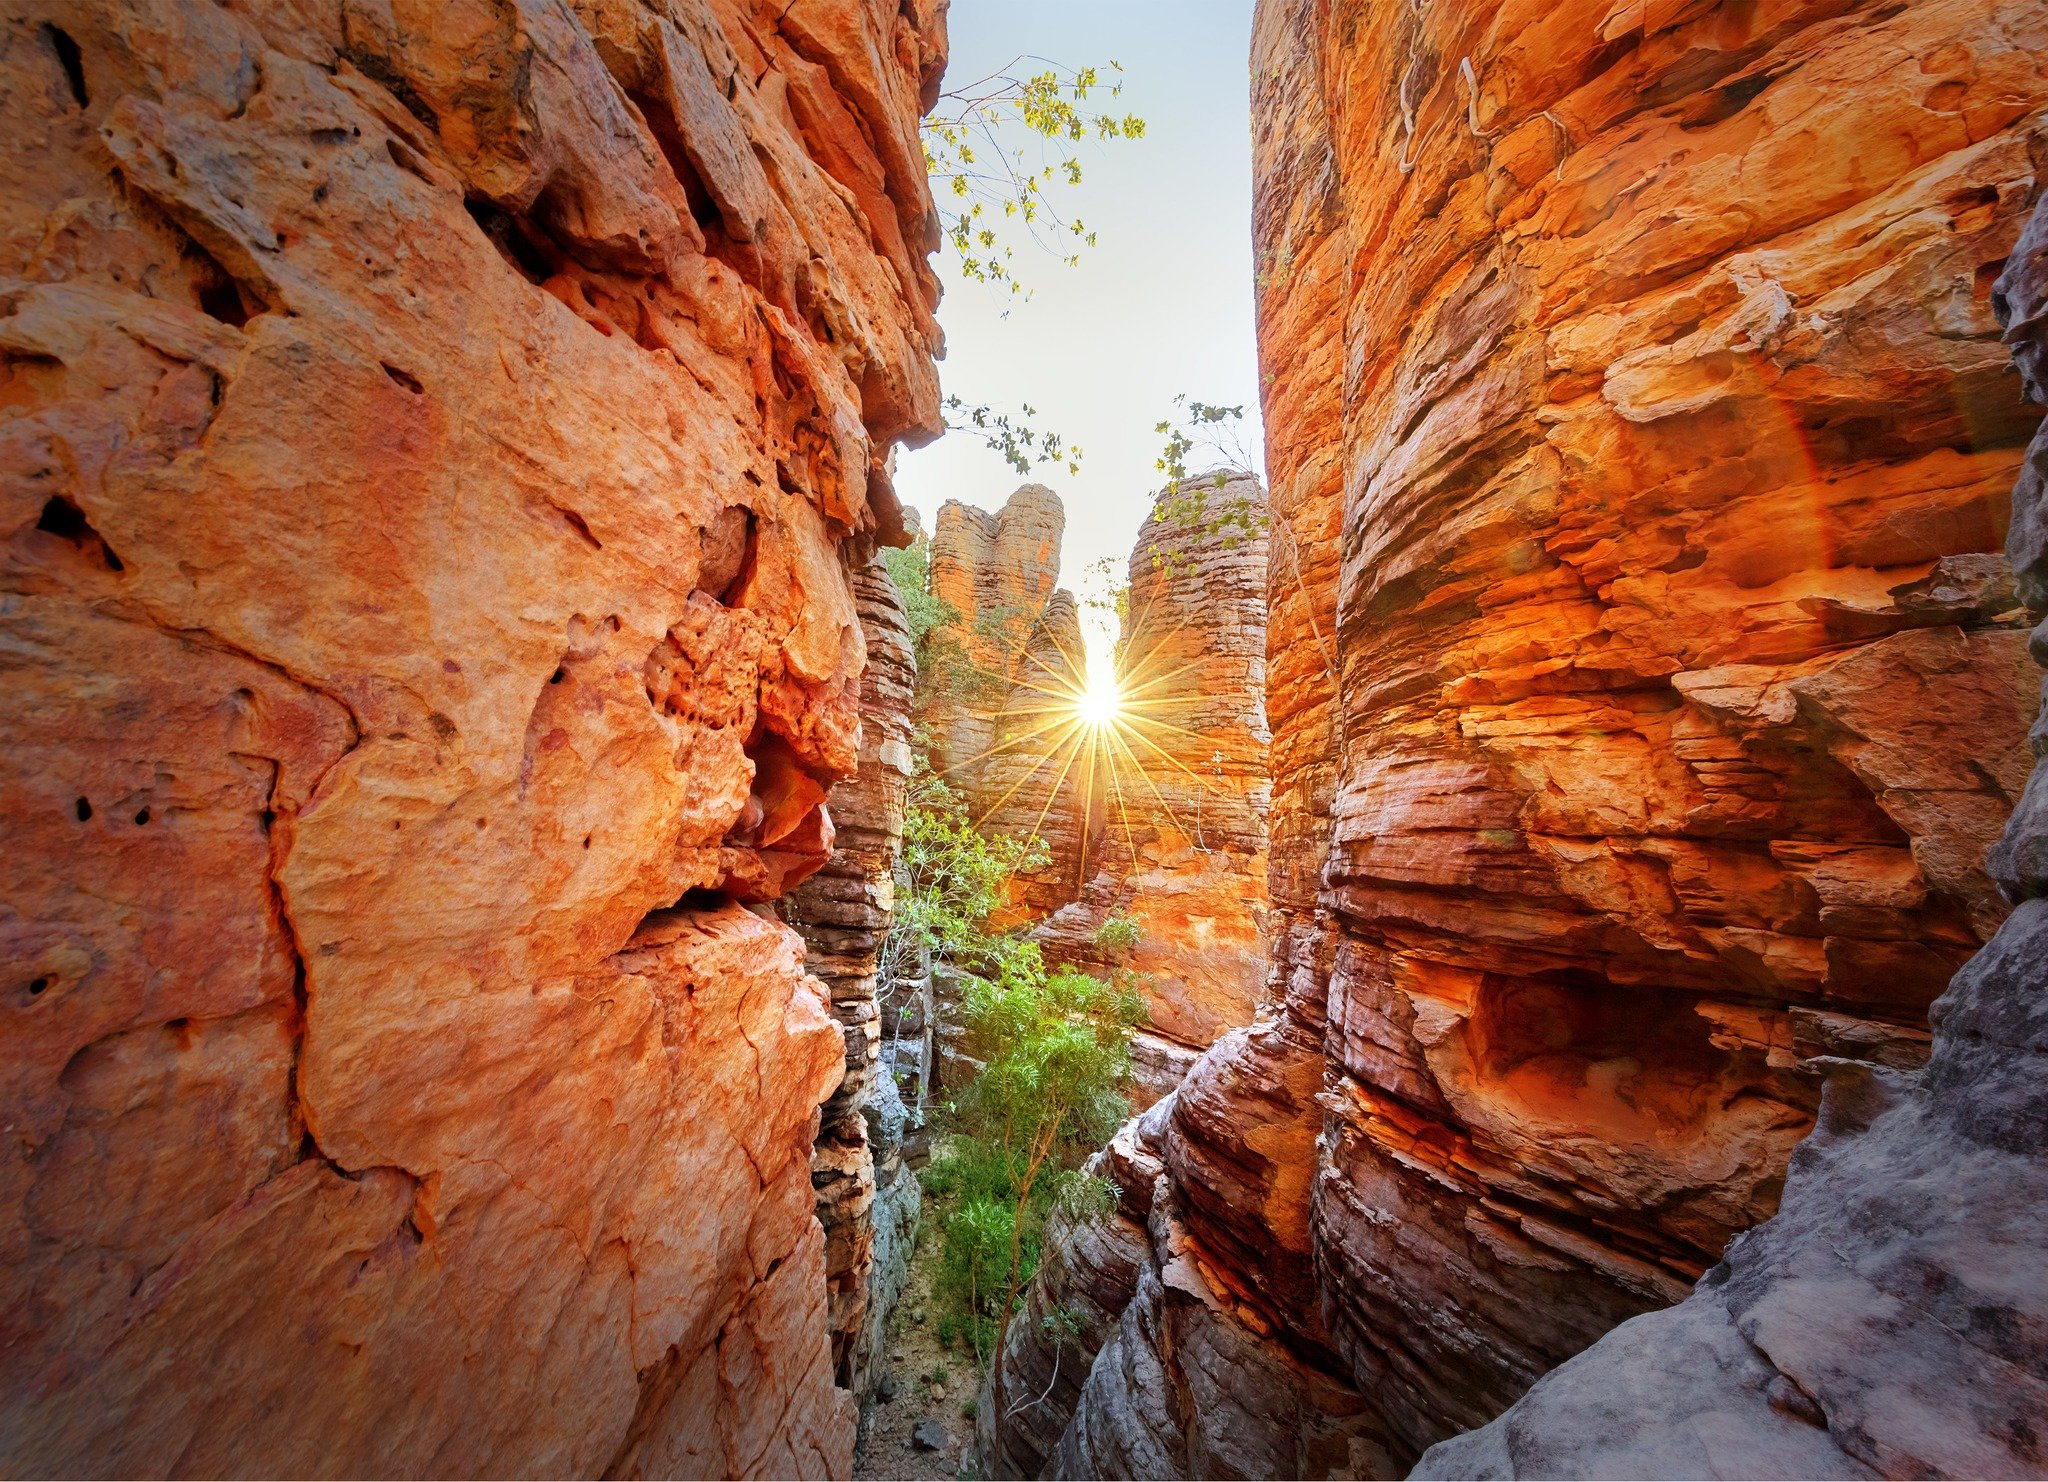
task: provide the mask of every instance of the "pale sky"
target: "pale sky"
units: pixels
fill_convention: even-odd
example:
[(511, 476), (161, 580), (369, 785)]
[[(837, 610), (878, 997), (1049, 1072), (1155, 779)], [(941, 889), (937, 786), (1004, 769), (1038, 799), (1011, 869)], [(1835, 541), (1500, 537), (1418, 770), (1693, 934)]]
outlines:
[[(1247, 57), (1252, 0), (952, 0), (949, 87), (969, 83), (1027, 53), (1073, 67), (1122, 62), (1126, 90), (1099, 111), (1135, 112), (1147, 121), (1145, 138), (1082, 145), (1083, 185), (1055, 188), (1055, 204), (1099, 233), (1075, 268), (1021, 245), (1014, 266), (1033, 296), (1026, 302), (958, 278), (949, 250), (935, 257), (947, 290), (939, 312), (949, 348), (940, 370), (946, 392), (1011, 411), (1024, 402), (1085, 451), (1079, 476), (1042, 468), (1029, 477), (1058, 491), (1068, 512), (1061, 582), (1085, 599), (1099, 584), (1089, 567), (1110, 556), (1120, 577), (1158, 478), (1155, 424), (1172, 413), (1175, 394), (1210, 403), (1245, 405), (1246, 447), (1257, 458), (1257, 373), (1253, 332)], [(995, 510), (1023, 478), (968, 434), (952, 433), (927, 448), (901, 454), (895, 483), (904, 501), (916, 507), (927, 529), (947, 498)], [(1111, 633), (1102, 614), (1087, 608), (1091, 657), (1106, 655)]]

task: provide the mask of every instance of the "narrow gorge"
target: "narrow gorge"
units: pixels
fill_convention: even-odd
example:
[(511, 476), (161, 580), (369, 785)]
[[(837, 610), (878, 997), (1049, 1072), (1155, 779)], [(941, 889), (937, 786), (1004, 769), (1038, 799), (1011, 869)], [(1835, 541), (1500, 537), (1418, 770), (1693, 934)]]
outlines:
[[(5, 489), (0, 905), (7, 1038), (0, 1476), (2031, 1477), (2048, 1465), (2048, 0), (1255, 0), (1247, 59), (1258, 454), (1172, 453), (1135, 483), (1107, 577), (1071, 559), (1102, 515), (1057, 464), (909, 509), (914, 450), (987, 429), (940, 388), (960, 240), (943, 180), (949, 47), (978, 0), (7, 0), (0, 25), (0, 489)], [(1141, 353), (1108, 322), (1087, 357)]]

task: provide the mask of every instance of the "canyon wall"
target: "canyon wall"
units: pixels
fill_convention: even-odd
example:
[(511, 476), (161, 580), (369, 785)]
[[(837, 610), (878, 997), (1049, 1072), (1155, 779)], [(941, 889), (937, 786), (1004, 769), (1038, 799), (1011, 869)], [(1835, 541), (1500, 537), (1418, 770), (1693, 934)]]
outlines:
[[(1738, 1272), (1729, 1310), (1793, 1348), (1770, 1392), (1781, 1412), (1849, 1430), (1923, 1381), (1859, 1390), (1855, 1365), (1949, 1226), (1895, 1189), (1864, 1187), (1850, 1248), (1898, 1265), (1807, 1342), (1798, 1302), (1755, 1295), (1808, 1260), (1857, 1170), (1827, 1147), (1928, 1055), (1927, 1006), (2007, 914), (1983, 856), (2024, 787), (2038, 687), (2003, 542), (2011, 484), (2036, 423), (2000, 343), (1991, 294), (2035, 188), (2048, 6), (1957, 3), (1371, 5), (1263, 0), (1254, 34), (1255, 225), (1271, 507), (1272, 973), (1257, 1021), (1220, 1041), (1144, 1124), (1160, 1166), (1118, 1320), (1066, 1360), (1093, 1366), (1051, 1456), (1006, 1437), (991, 1467), (1087, 1476), (1136, 1463), (1398, 1470), (1433, 1442), (1498, 1415), (1538, 1378), (1631, 1316), (1681, 1300), (1737, 1233), (1772, 1215), (1830, 1070), (1841, 1087), (1807, 1165), (1836, 1169)], [(1944, 1050), (1897, 1120), (1969, 1116), (1973, 1098), (2017, 1097), (2002, 1068), (2035, 1043), (2029, 1020), (1966, 985), (2038, 981), (2021, 934), (1963, 977), (1968, 1043)], [(1986, 1412), (1940, 1419), (1887, 1416), (1883, 1445), (1845, 1447), (1858, 1466), (2011, 1470), (2023, 1439)], [(1570, 1391), (1586, 1436), (1515, 1451), (1542, 1408), (1441, 1465), (1571, 1471), (1617, 1428), (1598, 1383)], [(1956, 1294), (1981, 1287), (1994, 1328), (2036, 1259), (2019, 1194)], [(2034, 1365), (2029, 1339), (1977, 1337), (1955, 1372)], [(1929, 1205), (2019, 1176), (1986, 1153)], [(1217, 1353), (1262, 1381), (1218, 1392)], [(1689, 1359), (1735, 1351), (1710, 1334)]]
[(853, 572), (901, 527), (884, 466), (891, 442), (936, 434), (934, 226), (916, 128), (944, 63), (943, 0), (578, 0), (19, 3), (0, 22), (0, 476), (7, 542), (0, 798), (8, 1030), (0, 1467), (17, 1474), (844, 1474), (854, 1405), (833, 1383), (825, 1251), (810, 1175), (817, 1106), (842, 1080), (845, 1042), (792, 931), (754, 911), (828, 859), (827, 787), (855, 771), (864, 648)]
[(835, 827), (833, 854), (822, 869), (792, 890), (783, 911), (807, 943), (806, 966), (824, 985), (845, 1038), (845, 1077), (821, 1110), (812, 1174), (824, 1238), (835, 1380), (864, 1404), (881, 1372), (876, 1362), (886, 1318), (905, 1282), (921, 1204), (920, 1185), (902, 1155), (907, 1113), (884, 1055), (877, 968), (891, 919), (912, 758), (909, 723), (916, 664), (902, 600), (878, 555), (855, 573), (855, 593), (867, 660), (860, 687), (861, 740), (856, 774), (833, 785), (826, 802)]
[[(2048, 1090), (2039, 1069), (2048, 1047), (2048, 705), (2032, 732), (2037, 759), (2023, 799), (1990, 862), (2016, 911), (1934, 1006), (1934, 1054), (1922, 1072), (1844, 1062), (1827, 1085), (1819, 1126), (1795, 1154), (1780, 1213), (1731, 1245), (1725, 1258), (1682, 1305), (1632, 1320), (1544, 1379), (1491, 1425), (1433, 1448), (1418, 1473), (1442, 1477), (1598, 1475), (2034, 1477), (2048, 1467), (2048, 1348)], [(2033, 400), (2048, 406), (2048, 208), (2038, 208), (1992, 294)], [(2048, 429), (2033, 441), (2014, 493), (2007, 547), (2021, 596), (2036, 619), (2048, 608)], [(2048, 667), (2048, 622), (2033, 630), (2033, 655)]]

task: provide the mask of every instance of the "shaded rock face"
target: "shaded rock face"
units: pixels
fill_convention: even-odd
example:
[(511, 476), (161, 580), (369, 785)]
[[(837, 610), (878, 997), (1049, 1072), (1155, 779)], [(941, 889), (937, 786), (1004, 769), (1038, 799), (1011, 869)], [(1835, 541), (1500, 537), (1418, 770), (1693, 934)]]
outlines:
[(834, 1366), (837, 1382), (864, 1402), (879, 1374), (875, 1361), (882, 1327), (904, 1280), (920, 1201), (916, 1181), (901, 1157), (905, 1112), (881, 1053), (882, 1023), (877, 991), (878, 960), (894, 906), (894, 864), (900, 850), (911, 761), (909, 716), (916, 666), (902, 601), (878, 556), (855, 575), (855, 594), (868, 657), (860, 689), (862, 733), (857, 774), (834, 785), (827, 802), (835, 825), (835, 851), (824, 867), (790, 894), (784, 913), (806, 941), (808, 967), (825, 986), (846, 1042), (846, 1075), (823, 1109), (812, 1169), (825, 1234)]
[(1044, 839), (1052, 856), (1045, 866), (1016, 878), (1012, 910), (996, 919), (999, 927), (1040, 916), (1074, 897), (1082, 882), (1089, 820), (1083, 781), (1074, 764), (1076, 749), (1071, 699), (1085, 684), (1086, 661), (1075, 600), (1057, 585), (1066, 512), (1058, 496), (1043, 485), (1025, 484), (994, 514), (951, 500), (939, 509), (931, 544), (931, 590), (960, 616), (950, 635), (959, 650), (958, 672), (947, 676), (924, 717), (934, 770), (963, 794), (974, 822), (1001, 836)]
[[(1999, 344), (1990, 291), (2019, 231), (2034, 173), (2028, 122), (2048, 99), (2042, 6), (1395, 6), (1267, 0), (1254, 27), (1255, 214), (1270, 497), (1273, 973), (1259, 1019), (1193, 1067), (1160, 1136), (1173, 1207), (1209, 1292), (1244, 1293), (1241, 1327), (1314, 1306), (1269, 1345), (1351, 1390), (1388, 1467), (1502, 1410), (1540, 1376), (1631, 1316), (1681, 1299), (1738, 1233), (1771, 1215), (1829, 1065), (1852, 1059), (1876, 1086), (1927, 1058), (1927, 1005), (2005, 914), (1983, 856), (2024, 785), (2037, 687), (2003, 542), (2011, 482), (2035, 423)], [(1056, 1454), (1073, 1476), (1124, 1464), (1136, 1429), (1190, 1455), (1198, 1414), (1138, 1395), (1193, 1392), (1177, 1346), (1141, 1280), (1120, 1324), (1129, 1384), (1102, 1388), (1106, 1347)], [(1836, 1353), (1875, 1346), (1833, 1327)], [(1576, 1469), (1529, 1452), (1526, 1472)]]
[(0, 798), (9, 1146), (0, 1193), (0, 1462), (9, 1472), (824, 1474), (850, 1466), (852, 1401), (833, 1387), (824, 1248), (809, 1175), (816, 1106), (841, 1081), (845, 1041), (791, 931), (750, 911), (829, 858), (828, 786), (855, 769), (863, 643), (851, 570), (899, 521), (882, 465), (891, 440), (937, 432), (930, 213), (915, 128), (943, 63), (942, 4), (827, 3), (155, 4), (17, 4), (0, 30), (0, 475), (7, 546)]
[[(1935, 1004), (1933, 1057), (1921, 1072), (1843, 1064), (1828, 1083), (1818, 1127), (1795, 1153), (1782, 1207), (1774, 1219), (1741, 1237), (1682, 1305), (1630, 1321), (1548, 1376), (1491, 1425), (1431, 1449), (1418, 1474), (1445, 1477), (1596, 1475), (2039, 1476), (2048, 1465), (2048, 1356), (2038, 1336), (2048, 1329), (2048, 1092), (2039, 1073), (2048, 1038), (2048, 817), (2048, 762), (2036, 761), (2026, 798), (1993, 855), (1993, 870), (2017, 910)], [(2048, 401), (2048, 211), (2037, 210), (1993, 293), (2033, 400)], [(2048, 432), (2033, 441), (2016, 486), (2007, 550), (2023, 596), (2037, 618), (2048, 604)], [(2048, 755), (2048, 709), (2033, 731), (2036, 756)], [(2034, 656), (2048, 665), (2048, 623), (2033, 633)]]

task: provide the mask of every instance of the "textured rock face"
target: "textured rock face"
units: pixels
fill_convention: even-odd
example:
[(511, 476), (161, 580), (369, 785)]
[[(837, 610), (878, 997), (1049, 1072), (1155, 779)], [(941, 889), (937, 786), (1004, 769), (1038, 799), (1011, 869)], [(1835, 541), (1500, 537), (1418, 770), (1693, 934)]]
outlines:
[[(1276, 973), (1260, 1023), (1211, 1049), (1176, 1100), (1164, 1141), (1171, 1191), (1210, 1288), (1315, 1300), (1335, 1367), (1382, 1425), (1390, 1463), (1499, 1412), (1541, 1375), (1632, 1315), (1681, 1299), (1736, 1233), (1769, 1216), (1832, 1059), (1866, 1061), (1873, 1083), (1926, 1057), (1926, 1007), (2004, 914), (1982, 859), (2023, 785), (2037, 686), (2001, 545), (2011, 481), (2035, 424), (1998, 343), (1989, 292), (2025, 214), (2048, 14), (2040, 5), (1318, 5), (1268, 0), (1255, 27), (1256, 228), (1272, 512), (1269, 700), (1275, 780), (1271, 843)], [(1252, 1157), (1176, 1166), (1175, 1144), (1200, 1147), (1201, 1085)], [(1122, 1458), (1084, 1397), (1059, 1454), (1076, 1475)], [(1134, 1299), (1131, 1369), (1181, 1362)], [(1187, 1413), (1140, 1409), (1147, 1429), (1192, 1446)]]
[[(1456, 1477), (1591, 1475), (2038, 1476), (2048, 1464), (2048, 1355), (2039, 1338), (2048, 1328), (2048, 1091), (2039, 1072), (2048, 1037), (2048, 813), (2029, 805), (2014, 815), (1993, 861), (2000, 883), (2019, 908), (1934, 1006), (1934, 1056), (1920, 1073), (1847, 1065), (1829, 1082), (1818, 1128), (1795, 1153), (1782, 1209), (1772, 1221), (1740, 1238), (1684, 1304), (1631, 1321), (1555, 1372), (1485, 1429), (1438, 1445), (1422, 1460), (1421, 1475)], [(2048, 211), (2038, 210), (1995, 291), (2032, 398), (2048, 405)], [(2048, 431), (2035, 438), (2015, 491), (2008, 549), (2020, 589), (2037, 618), (2048, 602)], [(2036, 762), (2027, 797), (2037, 801), (2048, 782), (2048, 762)], [(2048, 708), (2033, 733), (2036, 755), (2048, 756)], [(2034, 631), (2035, 656), (2048, 665), (2048, 623)]]
[(951, 500), (940, 508), (931, 541), (931, 588), (960, 616), (952, 634), (962, 660), (924, 716), (935, 770), (964, 794), (973, 820), (1001, 836), (1043, 838), (1052, 856), (1044, 867), (1017, 877), (1013, 914), (998, 917), (999, 926), (1045, 914), (1076, 895), (1082, 881), (1089, 821), (1083, 780), (1074, 764), (1076, 747), (1071, 700), (1085, 685), (1086, 662), (1075, 600), (1057, 585), (1065, 514), (1057, 494), (1040, 484), (1017, 489), (995, 515)]
[(808, 1172), (816, 1106), (840, 1081), (843, 1040), (790, 932), (733, 902), (771, 898), (830, 854), (825, 788), (854, 769), (863, 645), (850, 569), (899, 518), (882, 467), (890, 440), (936, 432), (930, 229), (915, 122), (943, 63), (942, 5), (833, 3), (149, 4), (16, 4), (0, 26), (0, 478), (7, 538), (0, 763), (10, 1142), (0, 1194), (0, 1455), (8, 1472), (820, 1474), (849, 1466), (853, 1407), (832, 1385), (824, 1253)]
[(813, 1167), (820, 1221), (825, 1231), (834, 1367), (837, 1381), (864, 1402), (878, 1373), (873, 1361), (886, 1314), (902, 1284), (919, 1206), (918, 1185), (901, 1158), (904, 1112), (882, 1058), (876, 968), (894, 905), (894, 863), (900, 849), (911, 760), (910, 709), (916, 666), (902, 601), (878, 556), (856, 573), (855, 593), (868, 658), (860, 690), (862, 733), (857, 774), (834, 785), (827, 801), (835, 826), (835, 853), (821, 870), (794, 890), (784, 910), (807, 944), (807, 965), (825, 986), (846, 1040), (846, 1076), (823, 1108)]
[(2025, 778), (2025, 628), (1995, 561), (2012, 473), (2033, 424), (1998, 343), (1987, 290), (2017, 233), (2032, 172), (2024, 122), (2048, 97), (2038, 63), (2048, 9), (1932, 3), (1904, 9), (1674, 7), (1606, 20), (1606, 6), (1336, 13), (1321, 54), (1337, 214), (1350, 233), (1337, 652), (1346, 712), (1321, 903), (1329, 916), (1332, 1101), (1312, 1216), (1327, 1317), (1353, 1371), (1411, 1445), (1489, 1417), (1541, 1373), (1629, 1314), (1677, 1300), (1736, 1232), (1768, 1216), (1815, 1105), (1817, 1055), (1912, 1063), (1924, 1054), (1926, 1006), (2001, 914), (1980, 861)]

